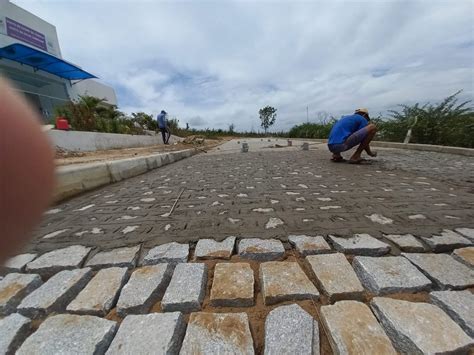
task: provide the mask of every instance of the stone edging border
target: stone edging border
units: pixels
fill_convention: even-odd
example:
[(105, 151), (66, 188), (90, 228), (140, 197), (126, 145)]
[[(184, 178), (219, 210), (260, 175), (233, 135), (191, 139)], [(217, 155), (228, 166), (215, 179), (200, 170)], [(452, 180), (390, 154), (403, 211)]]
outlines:
[(54, 202), (58, 202), (65, 199), (101, 186), (120, 181), (172, 163), (192, 156), (199, 151), (195, 149), (186, 149), (188, 150), (177, 151), (124, 159), (118, 160), (112, 160), (101, 162), (61, 166), (56, 169), (56, 187), (54, 193)]
[[(468, 156), (474, 156), (474, 149), (470, 148), (457, 147), (451, 146), (431, 145), (427, 144), (401, 143), (394, 142), (376, 141), (372, 141), (371, 145), (375, 147), (388, 148), (403, 149), (425, 151), (443, 153), (450, 154), (454, 154)], [(326, 143), (328, 139), (310, 139), (307, 141), (314, 141), (322, 143)], [(303, 141), (305, 139), (299, 138), (293, 138), (293, 140)]]

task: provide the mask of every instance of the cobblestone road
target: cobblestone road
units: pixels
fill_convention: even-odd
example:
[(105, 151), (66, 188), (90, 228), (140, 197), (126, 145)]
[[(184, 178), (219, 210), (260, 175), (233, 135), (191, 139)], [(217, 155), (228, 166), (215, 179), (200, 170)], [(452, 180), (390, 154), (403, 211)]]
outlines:
[(250, 153), (240, 153), (237, 141), (228, 142), (217, 149), (83, 195), (51, 208), (30, 244), (4, 267), (0, 290), (0, 352), (51, 353), (74, 346), (82, 353), (180, 353), (352, 353), (441, 352), (470, 348), (474, 331), (474, 228), (473, 159), (442, 154), (384, 149), (371, 165), (331, 164), (323, 144), (312, 144), (310, 151), (302, 151), (296, 141), (293, 148), (283, 148), (287, 141), (250, 140)]

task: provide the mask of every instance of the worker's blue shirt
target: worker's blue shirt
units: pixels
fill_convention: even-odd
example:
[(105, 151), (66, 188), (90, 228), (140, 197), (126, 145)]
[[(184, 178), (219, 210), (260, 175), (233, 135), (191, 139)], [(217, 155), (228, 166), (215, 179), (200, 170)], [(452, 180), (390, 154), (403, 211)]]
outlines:
[(161, 128), (166, 128), (166, 114), (161, 113), (157, 115), (157, 121), (160, 129)]
[(331, 130), (328, 140), (328, 144), (339, 144), (343, 143), (350, 135), (359, 130), (367, 126), (368, 122), (364, 117), (358, 114), (354, 114), (343, 117), (336, 122)]

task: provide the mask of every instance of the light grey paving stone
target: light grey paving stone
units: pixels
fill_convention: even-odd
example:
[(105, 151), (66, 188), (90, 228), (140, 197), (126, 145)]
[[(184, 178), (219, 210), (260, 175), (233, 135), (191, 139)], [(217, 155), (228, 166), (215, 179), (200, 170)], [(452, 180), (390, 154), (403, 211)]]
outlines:
[(38, 254), (24, 253), (26, 254), (21, 254), (13, 257), (7, 260), (5, 264), (2, 268), (4, 271), (9, 273), (12, 272), (21, 272), (25, 270), (26, 264), (30, 262), (36, 258)]
[(397, 235), (392, 234), (388, 235), (383, 236), (397, 245), (401, 251), (408, 252), (421, 252), (425, 251), (425, 247), (423, 245), (416, 237), (411, 234)]
[(468, 238), (472, 241), (474, 241), (474, 228), (456, 228), (455, 231), (464, 236)]
[(27, 338), (16, 354), (19, 355), (54, 354), (104, 354), (113, 338), (117, 328), (116, 322), (93, 316), (85, 316), (65, 314), (48, 317), (40, 326), (37, 331)]
[(115, 304), (120, 290), (127, 279), (127, 268), (112, 267), (100, 270), (97, 273), (87, 285), (67, 307), (67, 311), (72, 313), (105, 316)]
[(439, 308), (431, 304), (418, 302), (412, 302), (388, 298), (376, 297), (371, 302), (371, 306), (376, 315), (398, 351), (403, 353), (414, 354), (437, 354), (463, 350), (466, 350), (474, 344), (472, 339), (464, 333), (462, 329), (445, 313)]
[(401, 292), (409, 293), (429, 290), (432, 284), (430, 280), (405, 258), (401, 256), (371, 257), (359, 256), (355, 256), (352, 264), (355, 271), (365, 288), (378, 295)]
[(56, 274), (37, 289), (24, 298), (17, 308), (18, 312), (25, 315), (33, 318), (42, 317), (52, 312), (59, 312), (63, 311), (67, 305), (87, 283), (92, 278), (92, 272), (90, 268), (83, 268), (85, 269), (64, 270)]
[(0, 315), (6, 315), (14, 312), (17, 306), (25, 296), (40, 286), (42, 283), (40, 276), (35, 274), (31, 274), (9, 273), (0, 282)]
[(240, 241), (238, 247), (238, 252), (241, 258), (246, 258), (261, 261), (265, 261), (274, 260), (278, 259), (284, 256), (285, 250), (281, 241), (274, 239), (265, 239), (251, 238), (247, 238)]
[(349, 299), (361, 299), (363, 296), (364, 289), (357, 276), (350, 264), (342, 253), (336, 253), (332, 254), (326, 254), (307, 256), (306, 258), (316, 279), (324, 294), (328, 296), (331, 302), (342, 298)]
[(323, 236), (318, 236), (312, 237), (314, 236), (300, 235), (290, 235), (288, 238), (290, 243), (294, 246), (299, 253), (304, 256), (331, 252), (331, 249), (329, 245), (326, 241)]
[(440, 235), (433, 235), (430, 237), (422, 237), (423, 240), (431, 247), (434, 252), (441, 252), (450, 251), (457, 248), (460, 248), (472, 245), (472, 242), (468, 239), (464, 237), (453, 231), (445, 229)]
[(0, 320), (0, 354), (13, 354), (14, 352), (27, 336), (27, 333), (30, 327), (30, 319), (27, 318), (17, 313), (14, 313)]
[(163, 311), (168, 312), (176, 311), (189, 312), (200, 310), (203, 299), (204, 299), (207, 281), (207, 266), (202, 263), (181, 263), (176, 266), (169, 285), (163, 297), (161, 304)]
[(210, 297), (211, 305), (219, 307), (248, 307), (254, 305), (254, 276), (253, 271), (248, 263), (218, 263), (215, 267), (213, 280)]
[(320, 354), (319, 328), (318, 323), (313, 317), (296, 304), (281, 306), (272, 310), (268, 315), (265, 322), (265, 347), (264, 354), (268, 355), (279, 354), (317, 355)]
[(186, 333), (180, 353), (181, 355), (194, 354), (218, 355), (223, 354), (254, 354), (253, 341), (249, 328), (248, 317), (246, 313), (210, 313), (198, 312), (190, 315)]
[(387, 244), (373, 237), (368, 234), (356, 234), (352, 237), (344, 238), (346, 237), (329, 236), (336, 250), (348, 254), (360, 255), (373, 256), (380, 256), (386, 254), (390, 251), (390, 246)]
[(171, 313), (153, 313), (145, 315), (128, 315), (123, 321), (106, 354), (108, 355), (123, 354), (123, 355), (136, 354), (144, 355), (151, 354), (178, 354), (185, 333), (186, 325), (183, 315), (179, 312)]
[(272, 261), (260, 264), (259, 271), (264, 301), (265, 305), (273, 304), (285, 301), (310, 299), (317, 300), (319, 297), (319, 292), (300, 267), (297, 262)]
[(417, 253), (402, 253), (402, 255), (424, 272), (426, 276), (427, 276), (434, 281), (438, 288), (443, 289), (461, 289), (474, 286), (474, 270), (459, 262), (449, 255), (445, 254)]
[(171, 277), (172, 272), (172, 268), (170, 264), (157, 264), (142, 267), (135, 270), (132, 274), (128, 282), (122, 289), (117, 305), (117, 313), (123, 317), (128, 314), (146, 313), (163, 295)]
[(331, 348), (335, 354), (363, 354), (365, 355), (396, 354), (396, 352), (387, 336), (368, 306), (361, 302), (353, 301), (339, 301), (333, 305), (321, 306), (321, 320), (326, 330)]
[(463, 248), (457, 249), (453, 251), (452, 256), (459, 261), (471, 267), (474, 267), (474, 247), (467, 247)]
[(69, 270), (81, 267), (83, 262), (92, 248), (85, 247), (81, 245), (77, 245), (55, 250), (44, 254), (26, 265), (26, 272), (34, 272), (39, 274), (44, 277), (49, 277), (62, 270)]
[(439, 291), (431, 292), (430, 295), (431, 301), (445, 311), (455, 322), (459, 324), (468, 335), (474, 338), (474, 294), (467, 290), (463, 291)]
[(212, 239), (200, 239), (196, 246), (195, 255), (196, 259), (229, 259), (232, 255), (234, 249), (236, 237), (230, 236), (220, 242), (216, 241)]
[(108, 251), (100, 252), (94, 255), (86, 264), (86, 266), (96, 269), (108, 267), (124, 267), (131, 268), (135, 267), (140, 249), (140, 245), (132, 247), (127, 247), (119, 248)]
[(155, 247), (151, 249), (145, 257), (143, 261), (143, 265), (150, 265), (160, 263), (168, 263), (172, 264), (183, 263), (187, 262), (189, 254), (189, 245), (172, 242)]

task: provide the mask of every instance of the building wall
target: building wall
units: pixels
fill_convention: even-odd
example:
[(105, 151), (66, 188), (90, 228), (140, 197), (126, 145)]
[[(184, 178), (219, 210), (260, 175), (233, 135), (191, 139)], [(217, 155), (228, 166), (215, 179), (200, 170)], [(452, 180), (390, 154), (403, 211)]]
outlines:
[(70, 92), (72, 100), (78, 99), (80, 95), (84, 95), (93, 96), (102, 99), (106, 99), (106, 104), (117, 106), (117, 100), (115, 92), (112, 88), (95, 80), (88, 80), (82, 81), (72, 85)]
[[(30, 66), (4, 59), (0, 59), (0, 74), (10, 80), (17, 90), (23, 92), (34, 108), (40, 112), (46, 123), (54, 117), (54, 108), (70, 100), (75, 100), (81, 95), (87, 95), (106, 99), (108, 104), (117, 106), (117, 99), (113, 88), (91, 79), (78, 82), (71, 82), (67, 80), (40, 70), (36, 71)], [(0, 48), (16, 43), (20, 43), (63, 59), (61, 53), (60, 46), (55, 26), (12, 3), (8, 0), (0, 0)], [(41, 48), (31, 37), (22, 39), (11, 37), (12, 33), (7, 31), (7, 22), (11, 23), (15, 20), (21, 30), (32, 31), (40, 37), (44, 36), (45, 42), (45, 48)]]
[[(8, 1), (0, 1), (0, 48), (14, 43), (20, 43), (31, 46), (31, 44), (12, 37), (7, 36), (7, 30), (6, 19), (7, 17), (28, 27), (44, 35), (46, 40), (47, 52), (60, 58), (62, 58), (59, 42), (55, 26), (47, 22), (14, 4)], [(35, 49), (41, 49), (36, 47), (35, 47)]]

